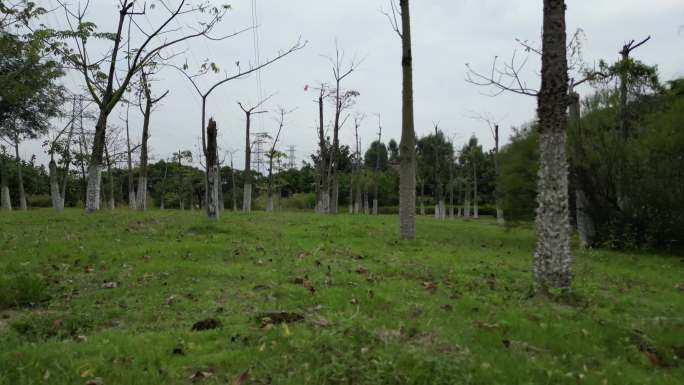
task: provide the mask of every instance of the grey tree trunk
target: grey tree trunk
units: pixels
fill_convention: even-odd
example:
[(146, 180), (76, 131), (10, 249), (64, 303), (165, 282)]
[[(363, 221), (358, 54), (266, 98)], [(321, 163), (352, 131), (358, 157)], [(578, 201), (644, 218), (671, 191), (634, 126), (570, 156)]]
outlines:
[(207, 215), (209, 219), (219, 219), (219, 209), (218, 205), (220, 184), (220, 173), (218, 165), (217, 127), (216, 122), (210, 118), (206, 129), (207, 135), (206, 161), (207, 167), (207, 184), (206, 205)]
[(400, 0), (401, 17), (402, 63), (402, 132), (400, 146), (400, 189), (399, 193), (400, 209), (400, 239), (415, 239), (416, 233), (416, 171), (415, 138), (413, 106), (413, 84), (410, 15), (409, 0)]
[(325, 136), (324, 119), (324, 108), (323, 104), (325, 93), (325, 86), (321, 84), (321, 91), (318, 98), (319, 116), (319, 125), (318, 129), (319, 145), (319, 153), (320, 157), (319, 162), (319, 173), (317, 184), (317, 200), (316, 204), (318, 213), (325, 213), (329, 212), (329, 200), (330, 196), (329, 191), (328, 170), (327, 157), (328, 156)]
[(477, 165), (475, 161), (473, 164), (473, 173), (474, 171), (473, 178), (473, 218), (475, 219), (479, 219), (478, 193), (477, 172)]
[(55, 211), (60, 212), (64, 209), (63, 200), (60, 193), (60, 187), (59, 182), (56, 162), (52, 158), (49, 164), (50, 193), (51, 197), (52, 206)]
[(7, 167), (4, 155), (0, 159), (0, 206), (3, 210), (10, 211), (12, 210), (12, 206), (9, 187), (8, 184), (7, 170), (6, 167)]
[(339, 176), (337, 171), (334, 171), (332, 177), (332, 188), (330, 202), (330, 213), (334, 214), (338, 214), (339, 210)]
[(23, 175), (20, 155), (19, 154), (19, 144), (18, 139), (15, 143), (15, 156), (17, 168), (17, 175), (19, 195), (19, 200), (20, 210), (25, 211), (27, 210), (27, 204), (26, 197), (23, 180)]
[(582, 189), (575, 189), (576, 199), (576, 211), (577, 229), (581, 247), (586, 248), (591, 245), (591, 240), (595, 237), (596, 229), (592, 218), (587, 211), (588, 207), (588, 200)]
[(538, 204), (536, 222), (537, 241), (534, 257), (534, 270), (537, 286), (544, 290), (548, 288), (570, 289), (572, 277), (571, 268), (573, 263), (570, 247), (568, 208), (568, 166), (566, 156), (566, 134), (568, 98), (568, 85), (565, 12), (566, 6), (564, 0), (544, 0), (542, 66), (542, 84), (538, 99), (540, 158), (538, 177)]
[(243, 195), (243, 204), (242, 211), (250, 214), (252, 205), (251, 196), (252, 190), (251, 159), (251, 153), (250, 132), (251, 116), (251, 112), (247, 111), (246, 114), (246, 133), (245, 156), (245, 165)]
[[(127, 155), (128, 177), (128, 203), (129, 209), (136, 209), (137, 206), (133, 172), (132, 161), (132, 153), (130, 141), (129, 118), (128, 120), (130, 104), (127, 105), (126, 118), (125, 122), (126, 124)], [(143, 139), (145, 135), (143, 132)], [(142, 129), (145, 131), (145, 128)]]
[(109, 179), (109, 190), (108, 205), (111, 211), (115, 209), (114, 183), (114, 179), (111, 167), (111, 159), (108, 152), (106, 144), (105, 143), (104, 151), (105, 151), (107, 167), (107, 171)]
[[(575, 167), (574, 171), (575, 181), (575, 216), (577, 229), (581, 247), (586, 248), (591, 244), (591, 241), (595, 235), (595, 229), (593, 220), (588, 211), (589, 203), (586, 195), (583, 190), (583, 185), (580, 167)], [(570, 103), (569, 112), (569, 117), (570, 123), (575, 127), (576, 141), (574, 149), (575, 157), (581, 157), (582, 147), (581, 145), (582, 135), (580, 123), (580, 99), (578, 94), (571, 89), (569, 92)]]
[(495, 175), (496, 180), (495, 185), (495, 195), (496, 211), (497, 223), (501, 225), (505, 224), (504, 212), (503, 211), (502, 195), (500, 179), (499, 156), (499, 126), (497, 123), (494, 127), (495, 151), (494, 155)]
[[(101, 166), (103, 162), (103, 152), (105, 145), (105, 135), (108, 116), (108, 112), (101, 109), (96, 126), (92, 152), (91, 151), (90, 162), (88, 169), (88, 179), (86, 193), (86, 212), (93, 212), (100, 209), (101, 191), (100, 192), (101, 178)], [(110, 101), (103, 99), (103, 103), (107, 103)]]

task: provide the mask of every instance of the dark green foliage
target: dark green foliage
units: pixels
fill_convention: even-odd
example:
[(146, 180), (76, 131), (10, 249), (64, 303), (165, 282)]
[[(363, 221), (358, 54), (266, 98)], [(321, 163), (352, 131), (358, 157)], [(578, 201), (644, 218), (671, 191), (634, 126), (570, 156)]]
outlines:
[(600, 92), (585, 102), (585, 110), (579, 132), (571, 132), (571, 146), (577, 146), (578, 150), (573, 160), (590, 201), (590, 214), (596, 224), (597, 231), (595, 244), (618, 248), (633, 248), (643, 246), (662, 248), (682, 248), (684, 244), (684, 159), (684, 97), (681, 92), (681, 81), (675, 81), (666, 89), (656, 94), (643, 96), (630, 103), (630, 132), (626, 139), (617, 128), (616, 122), (619, 110), (615, 103), (616, 95), (611, 92)]
[(529, 125), (515, 131), (508, 144), (500, 150), (500, 180), (502, 191), (504, 213), (508, 222), (529, 221), (534, 219), (536, 206), (537, 174), (539, 157), (538, 146), (538, 133), (534, 126)]
[(389, 158), (388, 157), (388, 150), (384, 143), (382, 143), (375, 141), (371, 143), (369, 148), (364, 155), (364, 165), (366, 169), (375, 171), (376, 167), (376, 163), (378, 160), (379, 155), (379, 170), (386, 171), (388, 167)]

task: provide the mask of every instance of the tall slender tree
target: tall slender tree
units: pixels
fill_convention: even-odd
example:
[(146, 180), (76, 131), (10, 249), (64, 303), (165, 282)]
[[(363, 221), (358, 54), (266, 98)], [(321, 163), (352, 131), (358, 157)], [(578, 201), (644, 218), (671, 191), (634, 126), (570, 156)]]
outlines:
[[(411, 42), (410, 7), (409, 0), (399, 0), (399, 11), (394, 0), (390, 0), (391, 12), (386, 14), (394, 30), (402, 41), (402, 56), (401, 60), (402, 72), (402, 132), (400, 146), (400, 211), (400, 239), (414, 239), (416, 235), (415, 225), (416, 221), (416, 162), (413, 102), (413, 68)], [(399, 12), (401, 21), (396, 17)]]
[(251, 212), (252, 202), (252, 181), (251, 158), (251, 119), (253, 115), (262, 114), (269, 112), (265, 110), (259, 110), (260, 107), (274, 95), (272, 95), (263, 99), (252, 106), (246, 107), (240, 102), (238, 102), (240, 109), (244, 112), (245, 116), (245, 161), (244, 176), (243, 199), (243, 205), (242, 210), (247, 213)]
[(137, 197), (135, 198), (137, 209), (143, 211), (147, 210), (147, 197), (148, 151), (148, 143), (150, 136), (150, 121), (152, 112), (155, 105), (168, 95), (168, 90), (160, 96), (156, 98), (152, 96), (151, 85), (149, 76), (151, 75), (149, 68), (143, 68), (140, 72), (140, 79), (141, 85), (140, 96), (144, 101), (144, 108), (142, 99), (139, 104), (143, 117), (142, 138), (140, 146), (140, 158)]

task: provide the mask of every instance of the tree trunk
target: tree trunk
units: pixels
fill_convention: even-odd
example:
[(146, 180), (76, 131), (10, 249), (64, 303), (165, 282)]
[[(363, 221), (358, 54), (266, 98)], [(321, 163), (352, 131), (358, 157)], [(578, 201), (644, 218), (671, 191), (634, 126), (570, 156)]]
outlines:
[(323, 101), (324, 95), (323, 84), (321, 87), (321, 93), (318, 100), (319, 114), (319, 125), (318, 129), (319, 143), (319, 172), (317, 208), (319, 213), (329, 213), (329, 182), (328, 180), (327, 149), (324, 128), (324, 110)]
[[(90, 163), (88, 169), (88, 178), (86, 194), (86, 212), (93, 212), (100, 209), (100, 197), (101, 167), (103, 159), (103, 153), (105, 145), (105, 136), (108, 114), (105, 110), (101, 110), (99, 116), (96, 126), (92, 152), (90, 158)], [(103, 100), (104, 104), (109, 100)]]
[(55, 211), (60, 212), (63, 210), (63, 201), (61, 196), (56, 162), (52, 158), (49, 164), (49, 173), (50, 187), (50, 191), (52, 206)]
[(273, 168), (273, 164), (274, 150), (272, 150), (270, 155), (269, 162), (268, 180), (267, 193), (267, 203), (266, 212), (273, 212), (274, 209), (273, 204), (273, 174), (272, 170)]
[(416, 235), (415, 225), (416, 221), (416, 172), (415, 139), (413, 108), (413, 89), (412, 66), (411, 32), (410, 25), (409, 0), (400, 0), (402, 31), (401, 35), (402, 43), (402, 131), (400, 149), (400, 239), (414, 239)]
[(140, 151), (140, 158), (139, 171), (138, 188), (136, 202), (138, 210), (145, 211), (147, 208), (146, 202), (147, 194), (148, 159), (148, 151), (149, 129), (152, 104), (149, 94), (146, 98), (146, 103), (144, 116), (142, 137)]
[(244, 175), (243, 198), (243, 205), (242, 210), (247, 213), (251, 212), (251, 208), (252, 204), (251, 199), (252, 188), (251, 163), (251, 154), (250, 131), (250, 126), (251, 116), (250, 112), (246, 112), (246, 133), (245, 156), (245, 171)]
[(15, 141), (15, 156), (17, 168), (17, 178), (18, 182), (19, 198), (20, 210), (25, 211), (27, 210), (27, 204), (26, 197), (23, 180), (22, 164), (21, 159), (19, 153), (19, 145), (18, 141)]
[(8, 183), (6, 158), (5, 158), (4, 153), (0, 158), (0, 206), (3, 210), (10, 211), (12, 210), (12, 206), (9, 187), (8, 188)]
[(354, 168), (353, 168), (350, 174), (349, 193), (349, 199), (348, 210), (349, 214), (353, 214), (354, 210), (354, 198), (353, 200), (354, 194), (354, 175), (355, 171)]
[[(127, 155), (128, 177), (128, 201), (129, 209), (136, 209), (137, 205), (132, 163), (132, 152), (130, 142), (130, 135), (128, 114), (130, 107), (130, 103), (127, 107), (126, 116), (126, 125)], [(145, 125), (148, 121), (147, 116), (144, 117), (145, 122), (143, 126), (143, 142), (145, 139), (146, 129)], [(143, 175), (140, 174), (141, 180)], [(141, 181), (139, 179), (139, 187)], [(143, 156), (141, 152), (141, 158)]]
[[(334, 168), (332, 175), (332, 188), (330, 202), (330, 213), (335, 214), (339, 213), (339, 178), (338, 173)], [(333, 167), (336, 168), (336, 166)]]
[[(588, 211), (589, 202), (583, 189), (584, 184), (580, 167), (576, 166), (573, 170), (575, 181), (574, 185), (575, 189), (575, 220), (581, 247), (585, 248), (589, 246), (593, 237), (595, 236), (595, 229), (593, 220)], [(582, 135), (580, 123), (580, 102), (579, 95), (570, 89), (569, 94), (570, 100), (569, 115), (569, 119), (575, 130), (576, 137), (574, 150), (575, 158), (578, 162), (582, 155), (582, 146), (581, 148)]]
[(476, 162), (473, 162), (473, 218), (475, 219), (479, 219), (478, 193), (477, 172), (477, 166)]
[(108, 205), (111, 210), (115, 210), (114, 184), (114, 179), (111, 167), (111, 161), (106, 144), (104, 146), (104, 150), (106, 157), (106, 162), (107, 170), (109, 181), (109, 201)]
[(206, 155), (207, 175), (207, 192), (205, 195), (207, 201), (206, 204), (207, 215), (209, 219), (219, 219), (219, 209), (218, 205), (220, 184), (220, 173), (218, 165), (217, 129), (216, 122), (210, 117), (206, 131), (207, 133), (207, 151)]
[(498, 124), (494, 126), (495, 146), (494, 160), (495, 170), (495, 197), (496, 211), (497, 223), (501, 225), (505, 224), (505, 220), (503, 210), (502, 195), (500, 179), (499, 152), (499, 143), (500, 139), (499, 134), (499, 128)]
[(571, 273), (572, 259), (570, 248), (568, 213), (568, 166), (566, 156), (566, 140), (568, 80), (566, 50), (565, 0), (544, 0), (544, 10), (542, 62), (542, 84), (538, 99), (540, 158), (538, 177), (538, 204), (536, 222), (537, 242), (534, 257), (534, 269), (537, 286), (543, 290), (550, 288), (569, 289), (571, 284)]

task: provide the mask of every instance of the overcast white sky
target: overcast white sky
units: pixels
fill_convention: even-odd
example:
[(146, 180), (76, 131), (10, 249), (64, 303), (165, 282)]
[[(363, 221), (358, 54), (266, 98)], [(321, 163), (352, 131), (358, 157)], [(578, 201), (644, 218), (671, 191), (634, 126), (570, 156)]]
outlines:
[[(315, 91), (304, 92), (304, 85), (332, 81), (329, 63), (322, 55), (333, 55), (335, 38), (347, 55), (365, 59), (359, 69), (343, 84), (347, 88), (358, 90), (361, 95), (354, 109), (369, 114), (361, 129), (364, 147), (377, 136), (377, 113), (381, 113), (384, 138), (400, 138), (401, 93), (400, 42), (379, 10), (388, 4), (383, 0), (256, 0), (259, 21), (260, 55), (264, 59), (293, 44), (300, 36), (309, 42), (306, 48), (265, 69), (261, 74), (263, 93), (278, 93), (265, 108), (274, 111), (278, 105), (299, 109), (290, 116), (282, 134), (281, 149), (294, 144), (297, 148), (297, 163), (306, 158), (316, 147), (316, 119)], [(515, 95), (485, 96), (486, 90), (465, 82), (465, 63), (487, 72), (495, 55), (508, 59), (516, 46), (514, 38), (539, 42), (542, 11), (542, 0), (412, 0), (412, 18), (416, 131), (419, 136), (432, 132), (433, 120), (460, 144), (474, 132), (488, 149), (494, 144), (486, 125), (467, 117), (473, 111), (492, 114), (502, 120), (502, 138), (508, 139), (511, 125), (517, 126), (534, 118), (536, 99)], [(568, 0), (567, 20), (569, 33), (581, 27), (585, 32), (584, 59), (591, 64), (602, 58), (614, 62), (624, 41), (652, 36), (652, 40), (635, 52), (635, 57), (649, 64), (658, 64), (662, 80), (684, 76), (684, 0)], [(154, 85), (157, 94), (169, 89), (170, 93), (152, 117), (151, 149), (155, 159), (165, 158), (178, 149), (196, 150), (200, 133), (200, 100), (184, 77), (170, 69), (160, 72)], [(218, 121), (222, 149), (236, 150), (235, 167), (243, 167), (244, 119), (236, 101), (255, 102), (258, 92), (256, 78), (233, 81), (217, 91), (209, 100), (207, 113)], [(254, 58), (253, 35), (247, 33), (233, 39), (217, 42), (197, 40), (180, 46), (176, 51), (187, 50), (187, 62), (193, 68), (207, 56), (224, 69), (233, 69), (238, 59), (243, 67)], [(217, 30), (216, 36), (251, 25), (252, 0), (226, 0), (233, 8)], [(112, 31), (115, 25), (115, 0), (91, 0), (90, 17), (102, 31)], [(532, 56), (526, 73), (530, 84), (538, 84), (539, 58)], [(82, 93), (82, 77), (70, 73), (64, 81), (69, 90)], [(274, 132), (276, 127), (271, 113), (254, 124), (257, 130)], [(41, 161), (46, 157), (38, 143), (23, 145), (22, 153), (27, 157), (35, 153)], [(138, 20), (143, 26), (155, 23), (162, 10), (158, 8)], [(347, 124), (340, 135), (343, 144), (353, 144), (353, 125)], [(62, 13), (55, 13), (44, 21), (57, 28), (66, 24)], [(135, 139), (141, 135), (141, 117), (134, 112), (131, 126)], [(123, 125), (116, 110), (110, 117), (109, 125)], [(48, 9), (57, 5), (56, 0), (37, 0)], [(185, 18), (182, 25), (197, 23), (195, 19)]]

